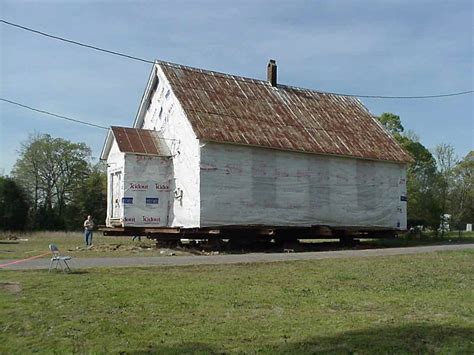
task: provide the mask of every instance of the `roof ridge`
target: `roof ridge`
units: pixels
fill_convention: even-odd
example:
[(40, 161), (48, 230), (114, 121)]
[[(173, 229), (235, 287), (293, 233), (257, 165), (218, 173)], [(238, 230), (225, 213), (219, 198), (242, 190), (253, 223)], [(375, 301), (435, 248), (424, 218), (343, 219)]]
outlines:
[[(220, 76), (246, 82), (248, 81), (264, 85), (265, 86), (271, 86), (271, 83), (266, 80), (247, 77), (245, 76), (231, 74), (222, 72), (185, 65), (172, 62), (155, 59), (155, 63), (169, 67), (193, 71), (201, 74), (215, 76)], [(300, 87), (286, 84), (277, 83), (276, 88), (297, 90), (303, 92), (308, 92), (333, 96), (345, 98), (353, 98), (360, 101), (356, 96), (352, 95), (345, 95), (313, 89)]]
[(238, 79), (245, 81), (249, 81), (259, 83), (266, 85), (271, 85), (268, 81), (260, 79), (252, 78), (239, 75), (236, 75), (217, 71), (195, 67), (166, 61), (155, 59), (155, 63), (175, 68), (193, 71), (198, 72), (202, 74), (214, 76), (222, 76), (227, 78)]

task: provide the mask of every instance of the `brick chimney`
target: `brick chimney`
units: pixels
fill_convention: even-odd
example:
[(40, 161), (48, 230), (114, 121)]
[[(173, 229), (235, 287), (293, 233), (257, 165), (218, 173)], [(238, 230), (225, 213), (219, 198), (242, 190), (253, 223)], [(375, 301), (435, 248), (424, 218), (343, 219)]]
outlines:
[(278, 86), (277, 85), (277, 68), (276, 61), (272, 59), (270, 59), (267, 68), (267, 79), (271, 84), (274, 87)]

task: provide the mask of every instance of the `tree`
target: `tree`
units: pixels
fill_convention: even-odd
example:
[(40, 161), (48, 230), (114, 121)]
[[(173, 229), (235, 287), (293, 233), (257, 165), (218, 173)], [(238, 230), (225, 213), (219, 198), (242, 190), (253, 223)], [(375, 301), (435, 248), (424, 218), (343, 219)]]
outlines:
[(47, 134), (31, 136), (28, 141), (21, 146), (20, 157), (13, 168), (13, 176), (25, 190), (33, 203), (32, 214), (33, 227), (58, 229), (64, 227), (66, 221), (64, 219), (65, 208), (71, 200), (72, 194), (88, 176), (90, 168), (91, 150), (83, 143), (75, 143), (59, 138), (54, 138)]
[(25, 193), (23, 191), (19, 185), (12, 179), (7, 177), (0, 177), (0, 230), (13, 230), (24, 229), (26, 222), (29, 208)]
[(440, 217), (441, 234), (444, 235), (445, 230), (444, 225), (444, 215), (448, 214), (450, 205), (451, 205), (450, 200), (452, 189), (454, 185), (454, 168), (458, 161), (453, 147), (447, 144), (439, 144), (434, 148), (434, 153), (437, 164), (438, 174), (438, 180), (437, 178), (441, 212)]
[(471, 152), (453, 168), (451, 193), (449, 201), (450, 202), (449, 211), (451, 218), (452, 224), (460, 233), (466, 223), (472, 223), (474, 220), (474, 151)]
[(410, 164), (407, 170), (407, 190), (408, 200), (407, 213), (408, 225), (412, 226), (419, 225), (425, 225), (437, 231), (439, 224), (439, 217), (441, 213), (441, 208), (439, 204), (437, 189), (438, 174), (436, 168), (436, 162), (430, 151), (419, 142), (416, 142), (406, 137), (400, 137), (399, 141), (404, 148), (409, 152), (414, 159), (414, 163)]
[(74, 221), (73, 224), (82, 226), (83, 221), (87, 215), (92, 215), (97, 224), (105, 224), (107, 205), (107, 182), (106, 167), (104, 163), (98, 163), (92, 167), (88, 176), (74, 193), (70, 207), (71, 207), (68, 212), (70, 216), (69, 220)]
[(397, 139), (401, 137), (401, 135), (404, 131), (404, 127), (402, 125), (401, 120), (399, 116), (392, 113), (382, 113), (382, 114), (378, 119), (383, 126)]
[(407, 218), (408, 226), (414, 226), (421, 225), (430, 227), (437, 230), (439, 223), (439, 218), (441, 211), (437, 195), (437, 177), (436, 162), (430, 151), (419, 142), (417, 137), (414, 133), (410, 131), (406, 133), (402, 124), (399, 116), (389, 113), (383, 113), (378, 119), (385, 129), (387, 129), (398, 142), (404, 148), (411, 154), (415, 161), (408, 166), (407, 173), (407, 193), (408, 197), (407, 210)]

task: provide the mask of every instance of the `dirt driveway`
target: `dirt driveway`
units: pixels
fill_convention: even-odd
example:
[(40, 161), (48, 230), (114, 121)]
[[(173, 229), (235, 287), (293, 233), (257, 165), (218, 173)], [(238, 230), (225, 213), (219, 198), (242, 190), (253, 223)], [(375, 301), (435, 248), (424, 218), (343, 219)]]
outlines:
[[(460, 244), (456, 245), (446, 245), (394, 248), (359, 250), (327, 251), (321, 252), (279, 253), (256, 253), (224, 255), (194, 256), (172, 256), (150, 257), (127, 257), (81, 258), (73, 258), (70, 262), (71, 268), (75, 269), (82, 268), (105, 267), (159, 266), (201, 265), (224, 264), (268, 262), (303, 260), (315, 260), (337, 258), (346, 258), (369, 257), (413, 254), (433, 252), (470, 249), (474, 249), (474, 244)], [(49, 258), (31, 260), (2, 267), (2, 269), (18, 270), (31, 269), (47, 269), (49, 266)], [(7, 264), (13, 260), (3, 260), (1, 264)]]

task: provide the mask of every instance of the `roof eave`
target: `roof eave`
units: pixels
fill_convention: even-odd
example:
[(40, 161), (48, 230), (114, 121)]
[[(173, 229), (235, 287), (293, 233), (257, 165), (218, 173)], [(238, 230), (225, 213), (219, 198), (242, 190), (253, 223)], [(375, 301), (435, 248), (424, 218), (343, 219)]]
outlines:
[(139, 105), (135, 118), (133, 125), (134, 128), (141, 128), (138, 124), (140, 120), (144, 120), (144, 115), (142, 115), (144, 103), (147, 100), (145, 100), (148, 95), (150, 88), (151, 83), (154, 75), (156, 75), (156, 68), (157, 62), (155, 61), (149, 75), (148, 81), (144, 91), (143, 92)]
[(109, 128), (106, 139), (103, 146), (100, 157), (100, 160), (104, 161), (107, 160), (108, 156), (109, 153), (112, 146), (113, 140), (114, 139), (113, 132), (111, 128)]
[(319, 152), (313, 152), (301, 150), (294, 150), (275, 147), (269, 147), (260, 145), (244, 144), (232, 142), (225, 142), (216, 140), (202, 139), (198, 139), (202, 142), (206, 142), (219, 144), (234, 145), (239, 146), (274, 150), (286, 152), (306, 154), (313, 155), (317, 155), (331, 157), (336, 157), (348, 159), (353, 159), (378, 162), (383, 162), (399, 164), (409, 164), (414, 162), (413, 158), (404, 160), (396, 160), (380, 159), (347, 155), (332, 154)]

